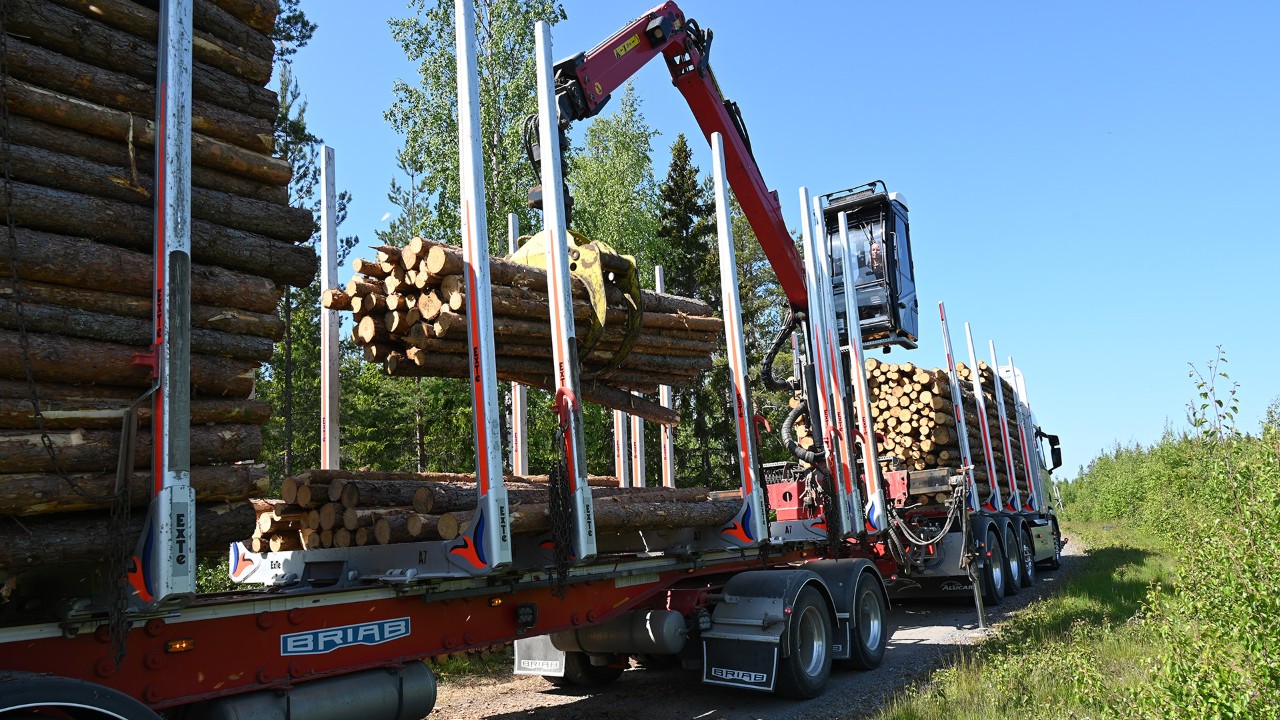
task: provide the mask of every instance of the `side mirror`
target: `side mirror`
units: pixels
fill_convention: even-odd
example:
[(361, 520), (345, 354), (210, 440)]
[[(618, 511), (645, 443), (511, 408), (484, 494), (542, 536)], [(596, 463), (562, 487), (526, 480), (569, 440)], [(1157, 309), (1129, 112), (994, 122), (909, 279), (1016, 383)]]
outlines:
[(1058, 437), (1056, 436), (1047, 436), (1050, 443), (1050, 449), (1053, 465), (1051, 470), (1056, 469), (1062, 466), (1062, 455)]

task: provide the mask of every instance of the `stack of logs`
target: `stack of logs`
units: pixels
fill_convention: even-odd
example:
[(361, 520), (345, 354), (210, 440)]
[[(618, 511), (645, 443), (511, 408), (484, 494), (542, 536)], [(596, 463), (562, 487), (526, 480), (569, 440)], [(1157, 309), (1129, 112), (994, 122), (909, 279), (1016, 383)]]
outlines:
[[(69, 560), (99, 560), (105, 551), (104, 530), (118, 456), (123, 412), (151, 383), (151, 369), (134, 361), (152, 342), (154, 168), (158, 0), (6, 0), (8, 147), (9, 188), (0, 201), (17, 229), (0, 242), (0, 515), (80, 514), (12, 520), (0, 516), (0, 571)], [(253, 511), (247, 503), (228, 507), (225, 502), (263, 495), (266, 473), (255, 464), (262, 447), (261, 428), (271, 407), (252, 398), (255, 373), (284, 331), (276, 307), (284, 287), (310, 284), (317, 268), (314, 252), (301, 244), (315, 232), (310, 210), (289, 207), (290, 164), (271, 155), (278, 96), (266, 87), (272, 73), (275, 0), (195, 0), (191, 172), (192, 482), (203, 506), (197, 517), (202, 549), (220, 553), (228, 540), (241, 538)], [(132, 504), (142, 506), (148, 500), (152, 437), (145, 430), (139, 434), (134, 461)], [(69, 478), (63, 479), (41, 444), (27, 372), (58, 462)]]
[[(325, 307), (351, 312), (355, 320), (353, 335), (368, 361), (382, 363), (390, 375), (467, 378), (467, 306), (461, 249), (415, 237), (405, 248), (379, 247), (376, 260), (356, 260), (353, 266), (356, 274), (344, 290), (326, 290), (322, 300)], [(679, 387), (688, 385), (712, 365), (711, 356), (722, 345), (723, 324), (706, 304), (693, 300), (644, 290), (640, 334), (616, 369), (593, 377), (592, 372), (602, 370), (623, 345), (628, 319), (621, 291), (609, 287), (609, 307), (602, 335), (582, 360), (582, 398), (658, 422), (673, 424), (679, 419), (673, 412), (629, 392), (654, 393), (659, 382)], [(489, 260), (498, 377), (547, 390), (553, 389), (546, 271), (497, 258)], [(588, 334), (591, 313), (585, 284), (575, 278), (573, 291), (577, 338), (581, 346)]]
[[(908, 470), (961, 467), (962, 462), (948, 373), (944, 370), (919, 368), (909, 363), (895, 365), (868, 358), (865, 362), (875, 434), (883, 438), (877, 445), (880, 459), (899, 457)], [(1004, 447), (995, 390), (996, 377), (985, 362), (978, 361), (997, 482), (1002, 496), (1007, 495), (1008, 476), (1005, 458), (1011, 451), (1020, 492), (1026, 497), (1026, 479), (1017, 427), (1013, 392), (1008, 383), (1000, 379), (1009, 426), (1010, 448)], [(990, 495), (990, 482), (972, 384), (971, 369), (961, 362), (956, 369), (960, 378), (967, 433), (980, 497), (984, 500)]]
[[(358, 470), (313, 470), (284, 480), (280, 500), (254, 500), (257, 518), (249, 544), (254, 552), (294, 550), (453, 539), (466, 530), (478, 503), (474, 475), (443, 473), (407, 473)], [(596, 526), (600, 532), (615, 532), (713, 526), (728, 522), (741, 507), (741, 500), (710, 499), (707, 488), (620, 488), (615, 477), (590, 476)], [(510, 529), (516, 535), (541, 533), (550, 530), (547, 476), (508, 476), (505, 480), (510, 506)]]

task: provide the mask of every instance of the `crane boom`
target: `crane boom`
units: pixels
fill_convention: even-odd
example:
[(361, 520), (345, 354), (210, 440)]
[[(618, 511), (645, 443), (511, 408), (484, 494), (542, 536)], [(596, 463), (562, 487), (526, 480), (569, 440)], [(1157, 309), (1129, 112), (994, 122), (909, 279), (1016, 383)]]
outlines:
[(675, 2), (668, 1), (647, 12), (592, 49), (556, 63), (555, 69), (557, 94), (561, 124), (594, 116), (618, 88), (656, 56), (664, 56), (674, 84), (684, 97), (708, 142), (716, 131), (723, 136), (728, 180), (793, 310), (807, 310), (808, 302), (803, 266), (793, 238), (786, 228), (777, 194), (768, 189), (752, 154), (749, 139), (736, 104), (724, 98), (708, 62), (713, 34), (685, 16)]

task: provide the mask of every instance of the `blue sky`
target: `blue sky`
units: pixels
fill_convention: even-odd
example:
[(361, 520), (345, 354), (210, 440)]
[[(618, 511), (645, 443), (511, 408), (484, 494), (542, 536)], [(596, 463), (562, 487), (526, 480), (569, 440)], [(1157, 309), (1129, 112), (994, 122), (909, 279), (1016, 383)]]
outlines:
[[(1153, 442), (1168, 424), (1181, 428), (1193, 390), (1187, 362), (1205, 363), (1224, 345), (1232, 377), (1241, 384), (1241, 427), (1253, 430), (1280, 389), (1280, 254), (1275, 214), (1280, 207), (1280, 2), (899, 3), (683, 0), (684, 13), (716, 32), (710, 59), (724, 94), (741, 105), (763, 176), (782, 198), (789, 225), (799, 225), (798, 186), (821, 194), (881, 178), (908, 198), (922, 318), (920, 349), (889, 357), (932, 367), (944, 363), (935, 307), (945, 299), (956, 344), (963, 346), (963, 321), (972, 322), (980, 358), (990, 338), (1024, 370), (1038, 420), (1063, 438), (1066, 476), (1114, 443)], [(393, 207), (385, 198), (400, 140), (383, 120), (395, 78), (415, 81), (415, 71), (392, 41), (385, 20), (407, 13), (404, 2), (309, 2), (303, 7), (320, 30), (295, 61), (312, 129), (338, 150), (338, 183), (356, 197), (343, 231), (369, 243)], [(696, 124), (660, 61), (635, 76), (646, 119), (662, 134), (655, 143), (656, 173), (664, 176), (676, 133), (700, 138)], [(588, 49), (649, 8), (647, 3), (567, 1), (568, 20), (552, 29), (556, 58)], [(709, 171), (709, 151), (698, 139), (694, 161)]]

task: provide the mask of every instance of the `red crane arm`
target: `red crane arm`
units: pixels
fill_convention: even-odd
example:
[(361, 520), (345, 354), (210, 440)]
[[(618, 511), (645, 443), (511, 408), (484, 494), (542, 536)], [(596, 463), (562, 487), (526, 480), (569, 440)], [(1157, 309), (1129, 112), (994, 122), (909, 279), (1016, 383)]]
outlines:
[(707, 61), (712, 34), (686, 18), (675, 2), (668, 1), (646, 13), (588, 52), (556, 63), (557, 93), (562, 121), (587, 118), (596, 114), (614, 91), (657, 55), (664, 55), (675, 86), (680, 90), (708, 141), (712, 133), (720, 132), (724, 139), (728, 180), (793, 309), (806, 310), (808, 302), (803, 266), (794, 241), (786, 227), (776, 193), (768, 189), (749, 148), (749, 141), (734, 103), (725, 100)]

